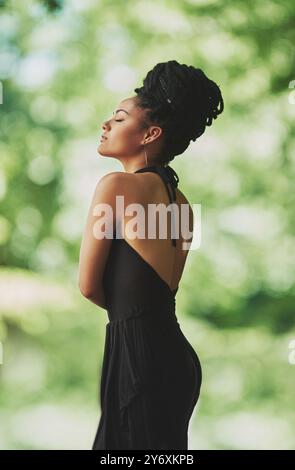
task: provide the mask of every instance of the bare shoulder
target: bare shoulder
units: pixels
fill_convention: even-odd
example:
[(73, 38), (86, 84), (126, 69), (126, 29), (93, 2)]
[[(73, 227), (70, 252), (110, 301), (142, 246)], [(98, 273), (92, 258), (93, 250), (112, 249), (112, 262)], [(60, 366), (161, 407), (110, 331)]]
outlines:
[(123, 194), (128, 186), (128, 180), (129, 182), (128, 174), (124, 172), (111, 172), (101, 177), (96, 186), (95, 191), (96, 195), (112, 195)]
[(110, 186), (115, 185), (121, 182), (122, 183), (127, 180), (126, 176), (128, 175), (124, 172), (111, 172), (100, 178), (100, 179), (97, 183), (96, 187), (98, 188), (102, 187), (106, 187)]

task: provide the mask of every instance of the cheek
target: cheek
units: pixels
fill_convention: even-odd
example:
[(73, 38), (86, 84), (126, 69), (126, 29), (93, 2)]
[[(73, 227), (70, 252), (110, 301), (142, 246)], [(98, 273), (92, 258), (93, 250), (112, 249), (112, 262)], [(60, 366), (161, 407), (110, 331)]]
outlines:
[(140, 137), (138, 134), (137, 130), (131, 127), (123, 126), (119, 129), (116, 129), (116, 137), (124, 147), (127, 146), (130, 148), (138, 147), (140, 144)]

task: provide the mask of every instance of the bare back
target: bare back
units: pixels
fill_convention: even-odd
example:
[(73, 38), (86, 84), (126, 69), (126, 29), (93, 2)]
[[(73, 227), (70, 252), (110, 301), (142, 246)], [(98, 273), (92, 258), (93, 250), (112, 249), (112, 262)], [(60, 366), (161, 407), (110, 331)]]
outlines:
[(180, 230), (182, 219), (181, 204), (188, 204), (189, 210), (189, 229), (192, 233), (193, 223), (193, 212), (186, 198), (178, 188), (175, 188), (176, 198), (175, 202), (179, 210), (179, 218), (175, 217), (178, 228), (179, 238), (175, 238), (176, 246), (173, 246), (171, 239), (171, 215), (168, 211), (167, 224), (167, 238), (159, 238), (159, 224), (157, 223), (156, 233), (157, 234), (155, 239), (148, 238), (148, 204), (163, 204), (167, 207), (170, 203), (165, 185), (160, 175), (150, 172), (129, 174), (130, 185), (128, 181), (128, 197), (125, 197), (125, 207), (130, 204), (134, 203), (138, 203), (143, 206), (145, 214), (145, 233), (144, 238), (133, 238), (128, 236), (127, 224), (135, 215), (124, 216), (123, 232), (125, 240), (141, 257), (145, 261), (156, 271), (159, 276), (169, 287), (172, 291), (177, 289), (183, 272), (188, 253), (188, 249), (183, 249), (182, 241), (188, 242), (188, 239), (184, 240)]

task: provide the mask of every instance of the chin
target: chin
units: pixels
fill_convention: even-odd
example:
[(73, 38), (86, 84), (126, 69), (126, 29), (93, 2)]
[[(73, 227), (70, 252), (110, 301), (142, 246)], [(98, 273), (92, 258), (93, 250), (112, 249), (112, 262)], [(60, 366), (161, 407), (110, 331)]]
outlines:
[(97, 148), (97, 153), (101, 156), (109, 156), (107, 154), (100, 150), (100, 144)]

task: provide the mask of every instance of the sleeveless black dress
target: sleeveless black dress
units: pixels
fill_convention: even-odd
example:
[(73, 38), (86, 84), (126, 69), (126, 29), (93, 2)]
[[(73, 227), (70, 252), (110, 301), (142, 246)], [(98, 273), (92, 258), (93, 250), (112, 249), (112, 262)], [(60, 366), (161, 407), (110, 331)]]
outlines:
[[(108, 318), (101, 375), (100, 394), (101, 415), (92, 450), (151, 450), (169, 449), (188, 450), (188, 427), (190, 418), (199, 397), (202, 378), (201, 364), (195, 351), (182, 332), (175, 313), (175, 295), (179, 287), (172, 291), (168, 285), (124, 238), (113, 238), (112, 243), (103, 278), (103, 285), (106, 301)], [(168, 166), (147, 166), (134, 172), (155, 172), (160, 175), (167, 189), (170, 203), (176, 200), (175, 192), (179, 179), (174, 170)], [(171, 242), (176, 246), (175, 238)]]

